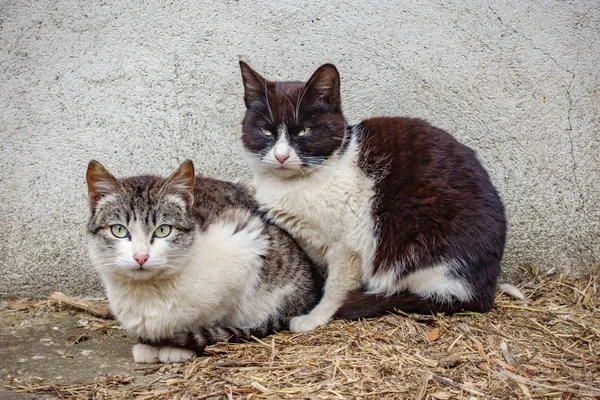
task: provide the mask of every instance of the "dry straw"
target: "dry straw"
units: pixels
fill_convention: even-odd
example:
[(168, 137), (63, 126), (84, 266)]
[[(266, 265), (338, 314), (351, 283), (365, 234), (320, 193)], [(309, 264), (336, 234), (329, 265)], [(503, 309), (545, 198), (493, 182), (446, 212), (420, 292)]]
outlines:
[(35, 384), (13, 381), (4, 383), (6, 389), (20, 392), (43, 393), (60, 398), (91, 399), (277, 399), (281, 398), (414, 399), (539, 399), (600, 398), (600, 306), (598, 282), (599, 266), (589, 279), (577, 280), (558, 275), (544, 275), (530, 270), (528, 280), (519, 285), (526, 298), (524, 303), (499, 293), (495, 309), (486, 315), (467, 313), (450, 316), (426, 316), (397, 314), (356, 322), (336, 321), (310, 334), (282, 333), (250, 343), (238, 344), (223, 343), (207, 348), (207, 355), (179, 366), (147, 367), (146, 373), (157, 376), (149, 385), (137, 386), (129, 376), (114, 376), (102, 382), (75, 385)]

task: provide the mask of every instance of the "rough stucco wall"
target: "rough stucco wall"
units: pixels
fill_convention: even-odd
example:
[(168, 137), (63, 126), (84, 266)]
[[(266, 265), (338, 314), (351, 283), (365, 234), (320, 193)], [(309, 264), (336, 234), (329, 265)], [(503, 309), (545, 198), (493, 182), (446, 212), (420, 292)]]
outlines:
[(146, 173), (169, 174), (184, 158), (194, 159), (198, 171), (221, 178), (249, 177), (237, 144), (243, 107), (238, 60), (243, 59), (270, 78), (304, 80), (323, 62), (335, 62), (342, 75), (342, 93), (347, 117), (350, 123), (375, 115), (402, 115), (422, 117), (447, 130), (477, 150), (505, 201), (510, 227), (504, 265), (508, 278), (517, 276), (519, 266), (528, 264), (575, 273), (589, 272), (600, 260), (599, 110), (600, 106), (600, 3), (586, 0), (562, 1), (491, 1), (485, 4), (445, 1), (350, 1), (300, 5), (294, 1), (173, 2), (168, 5), (140, 5), (134, 2), (10, 1), (0, 1), (0, 215), (3, 229), (0, 245), (0, 297), (29, 296), (46, 297), (53, 289), (84, 296), (98, 296), (103, 293), (85, 252), (82, 235), (88, 214), (84, 176), (87, 162), (95, 157), (118, 176)]

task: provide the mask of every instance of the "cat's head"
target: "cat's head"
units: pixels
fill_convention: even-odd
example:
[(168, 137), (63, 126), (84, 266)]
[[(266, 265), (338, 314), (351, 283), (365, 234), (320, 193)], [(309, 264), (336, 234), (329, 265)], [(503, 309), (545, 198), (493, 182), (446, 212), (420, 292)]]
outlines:
[(193, 163), (189, 160), (183, 163), (176, 172), (167, 179), (150, 176), (140, 176), (118, 180), (105, 169), (99, 162), (92, 160), (88, 166), (87, 175), (88, 197), (91, 214), (88, 224), (88, 247), (91, 259), (94, 265), (100, 272), (135, 279), (147, 279), (161, 275), (175, 273), (185, 267), (190, 247), (193, 243), (196, 230), (196, 224), (190, 212), (193, 202), (194, 170)]
[(242, 141), (248, 160), (254, 169), (262, 172), (271, 173), (284, 177), (303, 175), (324, 164), (341, 148), (345, 133), (345, 121), (342, 113), (339, 74), (335, 66), (331, 64), (324, 64), (316, 70), (307, 82), (273, 82), (266, 79), (253, 70), (244, 62), (240, 61), (244, 90), (244, 99), (247, 111), (242, 122)]

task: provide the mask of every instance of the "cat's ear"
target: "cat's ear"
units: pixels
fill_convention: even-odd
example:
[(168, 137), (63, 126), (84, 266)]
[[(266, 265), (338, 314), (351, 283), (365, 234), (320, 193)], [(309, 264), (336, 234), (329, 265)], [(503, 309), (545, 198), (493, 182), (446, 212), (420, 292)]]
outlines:
[(257, 73), (244, 62), (244, 61), (239, 60), (244, 88), (244, 101), (248, 109), (252, 103), (256, 101), (264, 101), (268, 85), (270, 82)]
[(95, 160), (91, 160), (88, 165), (86, 177), (88, 189), (88, 199), (91, 210), (95, 210), (98, 203), (105, 196), (118, 193), (123, 193), (124, 189), (117, 179), (101, 164)]
[(305, 92), (303, 96), (303, 103), (307, 104), (316, 104), (327, 107), (331, 112), (341, 112), (340, 77), (337, 68), (332, 64), (324, 64), (318, 68), (307, 82), (305, 86)]
[(194, 200), (193, 193), (195, 174), (193, 162), (190, 160), (186, 160), (181, 165), (164, 183), (161, 187), (159, 193), (161, 195), (166, 195), (170, 194), (182, 197), (191, 208)]

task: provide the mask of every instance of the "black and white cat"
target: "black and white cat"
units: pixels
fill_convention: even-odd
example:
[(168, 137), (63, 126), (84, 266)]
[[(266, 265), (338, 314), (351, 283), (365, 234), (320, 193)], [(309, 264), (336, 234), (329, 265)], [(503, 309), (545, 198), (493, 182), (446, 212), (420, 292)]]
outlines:
[(117, 180), (99, 162), (91, 161), (86, 172), (91, 213), (88, 225), (88, 247), (91, 260), (103, 280), (112, 311), (127, 332), (142, 342), (133, 347), (134, 360), (143, 363), (184, 361), (203, 351), (205, 346), (220, 341), (250, 340), (251, 336), (262, 337), (288, 327), (291, 318), (309, 311), (320, 299), (323, 281), (314, 266), (289, 235), (274, 225), (264, 221), (250, 192), (241, 185), (195, 176), (192, 161), (186, 161), (168, 180), (149, 175)]
[(242, 141), (246, 157), (254, 173), (257, 200), (272, 220), (290, 233), (315, 262), (328, 266), (328, 276), (322, 301), (308, 314), (291, 320), (291, 331), (307, 331), (327, 323), (334, 316), (351, 319), (380, 314), (397, 308), (409, 312), (453, 312), (461, 310), (487, 311), (493, 306), (496, 285), (505, 241), (506, 225), (503, 205), (486, 172), (472, 150), (456, 141), (450, 134), (421, 120), (404, 118), (372, 118), (353, 126), (347, 126), (342, 112), (339, 75), (335, 66), (328, 64), (319, 67), (307, 82), (272, 82), (264, 78), (240, 61), (245, 93), (246, 114), (242, 122)]

